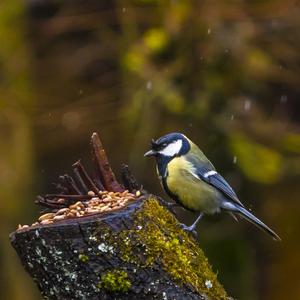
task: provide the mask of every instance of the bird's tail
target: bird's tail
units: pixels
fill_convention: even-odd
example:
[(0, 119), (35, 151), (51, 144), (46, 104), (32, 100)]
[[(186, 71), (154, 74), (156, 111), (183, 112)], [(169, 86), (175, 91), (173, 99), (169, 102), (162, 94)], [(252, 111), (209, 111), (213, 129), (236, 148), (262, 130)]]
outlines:
[[(251, 213), (243, 207), (237, 204), (229, 203), (227, 201), (224, 208), (229, 210), (231, 212), (238, 214), (245, 219), (255, 225), (262, 230), (271, 235), (273, 239), (277, 241), (281, 241), (281, 238), (272, 230), (265, 224), (256, 217)], [(228, 203), (230, 207), (230, 209), (227, 208), (229, 208), (226, 204)]]

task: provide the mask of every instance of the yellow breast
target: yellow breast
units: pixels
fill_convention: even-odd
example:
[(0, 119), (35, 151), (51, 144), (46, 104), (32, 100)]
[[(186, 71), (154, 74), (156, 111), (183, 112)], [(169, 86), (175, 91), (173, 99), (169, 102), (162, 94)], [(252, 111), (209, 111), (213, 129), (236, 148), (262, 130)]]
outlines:
[(217, 193), (214, 188), (200, 179), (192, 175), (193, 166), (183, 157), (177, 157), (172, 160), (168, 165), (168, 175), (166, 180), (169, 190), (179, 198), (180, 202), (187, 208), (191, 210), (198, 211), (202, 211), (206, 213), (214, 213), (219, 210), (217, 198)]

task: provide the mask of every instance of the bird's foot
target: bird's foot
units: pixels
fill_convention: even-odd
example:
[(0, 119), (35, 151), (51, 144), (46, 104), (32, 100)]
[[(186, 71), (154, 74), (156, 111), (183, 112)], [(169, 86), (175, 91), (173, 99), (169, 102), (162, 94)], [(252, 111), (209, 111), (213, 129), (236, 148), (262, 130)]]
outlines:
[(193, 224), (190, 226), (188, 226), (182, 223), (180, 223), (180, 227), (185, 231), (189, 232), (190, 233), (196, 238), (198, 237), (198, 234), (196, 230), (194, 229), (196, 228), (195, 224)]

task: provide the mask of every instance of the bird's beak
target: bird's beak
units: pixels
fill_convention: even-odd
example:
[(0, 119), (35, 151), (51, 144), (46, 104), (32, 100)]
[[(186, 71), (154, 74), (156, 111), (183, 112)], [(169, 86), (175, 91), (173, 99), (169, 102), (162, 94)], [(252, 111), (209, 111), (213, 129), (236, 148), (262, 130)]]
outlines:
[(152, 150), (147, 151), (144, 155), (144, 157), (155, 156), (157, 152), (151, 149)]

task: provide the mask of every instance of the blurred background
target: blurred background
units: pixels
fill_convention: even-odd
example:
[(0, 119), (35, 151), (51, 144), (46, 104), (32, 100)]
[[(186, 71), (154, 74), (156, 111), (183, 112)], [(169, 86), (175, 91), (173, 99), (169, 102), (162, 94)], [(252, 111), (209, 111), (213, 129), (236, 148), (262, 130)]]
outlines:
[[(208, 217), (201, 221), (198, 228), (201, 245), (229, 294), (238, 299), (299, 299), (300, 291), (299, 188), (300, 172), (300, 7), (296, 0), (224, 1), (169, 1), (29, 0), (2, 0), (0, 4), (0, 256), (0, 281), (1, 299), (32, 300), (41, 298), (32, 281), (22, 268), (9, 242), (8, 236), (19, 224), (31, 224), (38, 215), (39, 209), (34, 204), (35, 195), (54, 191), (52, 184), (60, 174), (71, 171), (71, 164), (79, 157), (90, 168), (89, 139), (93, 130), (100, 133), (116, 175), (122, 162), (128, 163), (136, 176), (146, 189), (163, 196), (155, 171), (154, 161), (142, 158), (151, 139), (172, 131), (181, 131), (199, 145), (237, 192), (244, 204), (278, 233), (284, 241), (277, 243), (251, 225), (243, 221), (237, 223), (228, 215)], [(180, 218), (190, 225), (196, 216), (179, 210)]]

